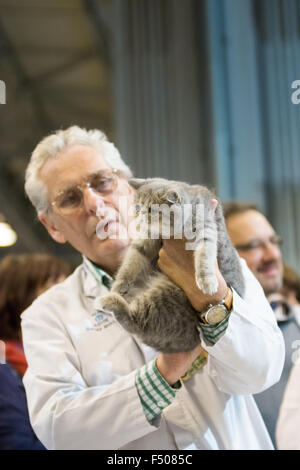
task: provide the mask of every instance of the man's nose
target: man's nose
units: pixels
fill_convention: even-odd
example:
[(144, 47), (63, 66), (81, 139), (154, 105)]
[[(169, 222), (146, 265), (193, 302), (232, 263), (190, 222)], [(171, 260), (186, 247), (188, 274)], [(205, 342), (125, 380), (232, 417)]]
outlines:
[(266, 243), (264, 249), (264, 253), (263, 258), (266, 260), (279, 260), (281, 257), (281, 252), (279, 247), (275, 244), (269, 241), (269, 242)]
[(101, 209), (105, 207), (105, 203), (103, 199), (100, 194), (98, 194), (90, 188), (86, 187), (83, 191), (83, 200), (84, 206), (87, 212), (91, 214), (97, 215), (97, 213), (102, 210)]

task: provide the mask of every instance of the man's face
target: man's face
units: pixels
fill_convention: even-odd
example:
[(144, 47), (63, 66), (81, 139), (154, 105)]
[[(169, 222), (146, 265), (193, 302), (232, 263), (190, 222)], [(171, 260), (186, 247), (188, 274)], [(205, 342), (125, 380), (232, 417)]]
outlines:
[[(127, 210), (133, 199), (133, 191), (125, 178), (117, 177), (118, 184), (112, 193), (101, 195), (86, 187), (82, 189), (83, 201), (82, 205), (75, 213), (64, 214), (59, 211), (54, 203), (49, 214), (40, 215), (40, 220), (46, 227), (52, 238), (61, 243), (68, 242), (77, 250), (95, 263), (112, 273), (116, 270), (130, 241), (127, 232)], [(94, 174), (100, 171), (110, 169), (103, 156), (102, 150), (82, 145), (77, 145), (72, 147), (65, 153), (57, 157), (51, 158), (46, 162), (41, 171), (40, 176), (48, 190), (48, 197), (50, 204), (56, 200), (58, 195), (70, 187), (81, 185), (89, 175)], [(107, 211), (116, 215), (117, 221), (114, 225), (114, 229), (118, 228), (119, 232), (122, 233), (122, 238), (113, 238), (100, 239), (95, 232), (100, 220), (105, 226)], [(124, 199), (128, 204), (124, 204)]]
[(283, 266), (281, 252), (278, 243), (276, 233), (265, 217), (257, 211), (253, 210), (249, 210), (241, 214), (236, 214), (229, 217), (226, 222), (229, 235), (240, 256), (245, 259), (249, 267), (261, 284), (266, 295), (276, 292), (282, 287)]

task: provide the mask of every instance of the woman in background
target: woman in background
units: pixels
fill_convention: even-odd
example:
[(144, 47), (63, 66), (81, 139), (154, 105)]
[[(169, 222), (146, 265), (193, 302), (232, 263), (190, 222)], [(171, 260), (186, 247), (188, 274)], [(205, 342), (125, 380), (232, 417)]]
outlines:
[[(21, 320), (21, 313), (41, 294), (53, 285), (64, 280), (72, 271), (67, 263), (51, 255), (45, 254), (25, 254), (23, 255), (10, 255), (3, 258), (0, 263), (0, 336), (2, 353), (0, 359), (0, 450), (21, 450), (28, 449), (40, 450), (45, 449), (37, 438), (32, 429), (29, 420), (25, 390), (22, 382), (22, 378), (27, 368), (27, 364), (23, 349), (20, 324)], [(5, 353), (5, 361), (2, 360)]]

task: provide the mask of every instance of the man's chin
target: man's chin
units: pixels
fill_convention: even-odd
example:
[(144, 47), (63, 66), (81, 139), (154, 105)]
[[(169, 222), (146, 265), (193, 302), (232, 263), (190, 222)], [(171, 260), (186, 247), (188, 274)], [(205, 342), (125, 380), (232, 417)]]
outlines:
[(282, 281), (281, 277), (277, 277), (272, 279), (266, 278), (268, 279), (264, 278), (259, 279), (262, 286), (264, 290), (266, 296), (277, 292), (281, 289), (282, 285)]
[(113, 234), (111, 234), (105, 238), (101, 239), (96, 236), (95, 239), (95, 245), (97, 246), (96, 250), (100, 252), (106, 257), (108, 253), (120, 250), (127, 248), (130, 243), (127, 233), (124, 232), (123, 236), (116, 236)]
[(121, 265), (127, 249), (130, 243), (128, 239), (119, 240), (121, 239), (109, 239), (104, 240), (97, 240), (93, 245), (92, 252), (86, 255), (88, 259), (89, 259), (101, 267), (101, 266), (109, 272), (109, 268), (114, 269), (115, 265)]

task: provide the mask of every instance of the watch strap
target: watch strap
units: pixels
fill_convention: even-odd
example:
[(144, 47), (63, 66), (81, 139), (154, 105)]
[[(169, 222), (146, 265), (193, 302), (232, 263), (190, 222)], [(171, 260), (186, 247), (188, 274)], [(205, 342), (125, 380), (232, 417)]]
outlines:
[[(229, 313), (230, 313), (232, 309), (233, 297), (233, 292), (231, 287), (229, 286), (227, 286), (227, 292), (225, 296), (222, 301), (216, 304), (215, 305), (224, 305)], [(198, 317), (201, 322), (205, 324), (207, 324), (207, 322), (205, 318), (205, 316), (209, 309), (213, 307), (214, 305), (212, 304), (210, 304), (207, 309), (203, 312), (199, 313)]]
[(233, 292), (231, 287), (229, 286), (227, 286), (227, 293), (222, 303), (227, 307), (228, 311), (231, 311), (232, 307), (233, 299)]

